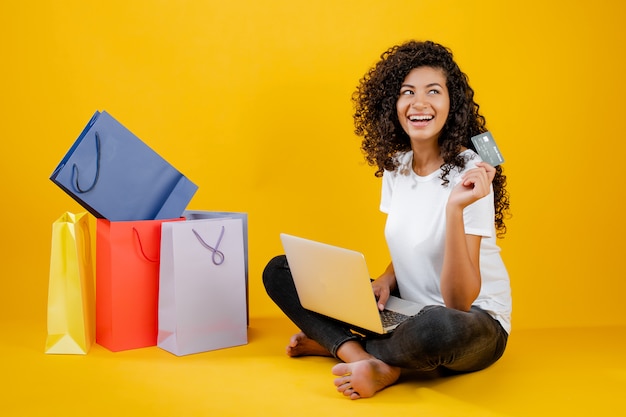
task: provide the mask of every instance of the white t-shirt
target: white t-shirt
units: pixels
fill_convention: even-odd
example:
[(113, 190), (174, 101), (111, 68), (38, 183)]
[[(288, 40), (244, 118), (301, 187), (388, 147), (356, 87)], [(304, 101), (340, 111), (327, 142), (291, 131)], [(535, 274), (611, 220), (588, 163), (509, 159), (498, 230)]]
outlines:
[[(399, 155), (400, 166), (393, 172), (385, 171), (383, 177), (381, 202), (380, 207), (381, 211), (388, 214), (385, 233), (401, 297), (424, 305), (444, 305), (440, 287), (440, 277), (443, 261), (446, 220), (445, 209), (451, 190), (460, 181), (462, 173), (475, 167), (475, 163), (481, 161), (480, 157), (470, 149), (460, 154), (469, 159), (464, 170), (452, 169), (448, 175), (449, 186), (442, 186), (441, 169), (427, 176), (418, 176), (412, 169), (412, 151)], [(511, 302), (509, 276), (500, 255), (500, 249), (496, 243), (494, 220), (494, 196), (492, 191), (489, 195), (466, 207), (463, 214), (466, 234), (482, 235), (480, 253), (481, 291), (474, 303), (497, 319), (506, 331), (510, 332)]]

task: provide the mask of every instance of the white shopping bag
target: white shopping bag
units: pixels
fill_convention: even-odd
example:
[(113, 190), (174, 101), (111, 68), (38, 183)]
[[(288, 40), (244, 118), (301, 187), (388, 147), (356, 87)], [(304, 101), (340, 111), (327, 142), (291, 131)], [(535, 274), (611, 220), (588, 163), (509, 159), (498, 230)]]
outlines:
[(220, 218), (166, 223), (162, 224), (159, 300), (159, 328), (157, 346), (178, 356), (247, 344), (246, 258), (244, 252), (244, 237), (242, 219)]
[(240, 212), (214, 211), (184, 210), (183, 217), (188, 220), (215, 219), (223, 219), (227, 218), (240, 219), (242, 220), (245, 264), (246, 297), (247, 321), (249, 325), (249, 279), (248, 246), (248, 218), (247, 213)]

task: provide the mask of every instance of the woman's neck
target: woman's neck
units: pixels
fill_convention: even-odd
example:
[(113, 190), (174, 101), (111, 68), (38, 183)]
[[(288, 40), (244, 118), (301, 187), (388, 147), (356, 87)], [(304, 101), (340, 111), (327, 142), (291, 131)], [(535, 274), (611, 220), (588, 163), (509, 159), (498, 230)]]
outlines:
[(415, 173), (420, 176), (426, 176), (438, 170), (444, 162), (440, 152), (439, 146), (432, 148), (434, 147), (416, 149), (413, 146), (413, 153), (412, 168)]

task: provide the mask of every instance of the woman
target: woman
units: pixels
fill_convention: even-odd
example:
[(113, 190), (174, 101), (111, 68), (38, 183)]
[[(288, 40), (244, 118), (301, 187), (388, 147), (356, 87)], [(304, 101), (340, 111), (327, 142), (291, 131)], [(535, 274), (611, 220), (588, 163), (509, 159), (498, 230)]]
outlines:
[(500, 166), (495, 168), (481, 161), (469, 138), (486, 131), (485, 120), (473, 98), (474, 93), (455, 61), (450, 50), (436, 43), (412, 41), (390, 48), (362, 79), (354, 95), (356, 133), (363, 138), (362, 147), (368, 163), (377, 167), (376, 175), (382, 178), (381, 210), (387, 214), (385, 234), (392, 260), (389, 266), (371, 285), (382, 311), (392, 291), (424, 306), (419, 314), (399, 325), (391, 335), (357, 334), (346, 325), (303, 309), (300, 305), (285, 256), (279, 256), (270, 261), (262, 276), (269, 295), (301, 331), (291, 338), (286, 352), (291, 356), (316, 355), (334, 356), (343, 362), (333, 367), (337, 390), (352, 399), (369, 397), (397, 381), (403, 371), (441, 371), (459, 373), (477, 371), (494, 363), (503, 354), (510, 329), (511, 304), (509, 278), (496, 244), (496, 237), (505, 234), (504, 218), (509, 206), (506, 179)]

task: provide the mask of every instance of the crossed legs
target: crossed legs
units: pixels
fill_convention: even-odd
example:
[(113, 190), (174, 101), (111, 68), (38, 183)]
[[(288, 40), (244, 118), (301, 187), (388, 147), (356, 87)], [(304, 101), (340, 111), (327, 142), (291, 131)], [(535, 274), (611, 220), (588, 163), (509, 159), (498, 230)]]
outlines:
[(312, 355), (335, 357), (343, 361), (333, 367), (334, 383), (338, 391), (350, 399), (368, 398), (399, 380), (402, 369), (429, 371), (440, 367), (459, 372), (470, 372), (485, 368), (497, 360), (503, 354), (508, 336), (496, 320), (480, 309), (474, 306), (470, 312), (463, 312), (439, 306), (427, 306), (419, 315), (404, 323), (390, 336), (375, 336), (363, 338), (353, 333), (347, 325), (306, 310), (300, 304), (285, 256), (279, 256), (271, 260), (263, 274), (263, 281), (268, 294), (287, 316), (300, 328), (301, 332), (291, 337), (285, 353), (292, 357)]

